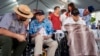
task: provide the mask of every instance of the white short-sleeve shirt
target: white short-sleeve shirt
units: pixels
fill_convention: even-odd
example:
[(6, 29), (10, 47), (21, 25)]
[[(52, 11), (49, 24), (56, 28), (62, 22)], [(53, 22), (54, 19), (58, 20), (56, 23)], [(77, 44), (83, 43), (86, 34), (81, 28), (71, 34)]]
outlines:
[(74, 21), (72, 17), (68, 17), (64, 22), (64, 24), (62, 25), (69, 24), (79, 24), (86, 25), (85, 21), (83, 20), (82, 19), (80, 16), (78, 21)]
[(81, 19), (83, 18), (79, 17), (79, 20), (77, 22), (73, 20), (73, 18), (72, 17), (68, 17), (64, 22), (62, 25), (62, 30), (65, 30), (64, 27), (65, 24), (79, 24), (86, 25), (85, 21)]

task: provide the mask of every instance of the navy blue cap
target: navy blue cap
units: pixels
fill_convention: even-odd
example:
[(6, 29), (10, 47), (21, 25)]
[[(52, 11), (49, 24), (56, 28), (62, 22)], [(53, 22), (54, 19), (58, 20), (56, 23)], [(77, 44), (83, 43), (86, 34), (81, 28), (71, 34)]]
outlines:
[(43, 10), (37, 10), (35, 14), (36, 15), (44, 15), (45, 14)]
[(95, 10), (93, 6), (88, 6), (88, 9), (91, 14), (94, 10)]

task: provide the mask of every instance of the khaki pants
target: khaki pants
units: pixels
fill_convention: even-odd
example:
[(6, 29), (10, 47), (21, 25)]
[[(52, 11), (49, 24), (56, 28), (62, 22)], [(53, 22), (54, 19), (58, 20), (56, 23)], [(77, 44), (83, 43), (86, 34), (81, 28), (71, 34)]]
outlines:
[(43, 44), (43, 43), (47, 45), (48, 46), (49, 46), (47, 53), (47, 56), (55, 56), (55, 52), (58, 46), (58, 45), (57, 41), (55, 41), (50, 38), (48, 40), (44, 40), (44, 39), (41, 35), (37, 35), (36, 37), (31, 40), (35, 40), (35, 44), (34, 55), (37, 55), (42, 54), (42, 50), (43, 46), (42, 48)]

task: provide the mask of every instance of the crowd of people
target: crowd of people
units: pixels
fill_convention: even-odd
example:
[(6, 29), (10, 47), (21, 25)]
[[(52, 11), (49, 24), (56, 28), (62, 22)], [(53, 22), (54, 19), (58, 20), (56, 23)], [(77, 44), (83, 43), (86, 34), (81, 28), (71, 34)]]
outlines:
[[(43, 44), (47, 44), (45, 45), (49, 46), (47, 54), (47, 56), (55, 56), (56, 48), (57, 50), (58, 45), (57, 41), (52, 39), (52, 34), (58, 30), (65, 31), (66, 31), (65, 26), (67, 24), (77, 24), (86, 25), (88, 28), (91, 24), (90, 25), (91, 14), (94, 10), (94, 7), (92, 6), (88, 6), (88, 7), (83, 9), (79, 8), (76, 7), (74, 3), (69, 3), (68, 6), (69, 7), (65, 9), (61, 9), (60, 6), (56, 6), (55, 5), (54, 10), (53, 12), (49, 12), (48, 17), (48, 19), (45, 15), (45, 12), (42, 10), (35, 10), (33, 14), (31, 10), (27, 5), (22, 4), (17, 7), (14, 7), (14, 12), (5, 14), (2, 18), (0, 22), (0, 44), (2, 51), (2, 56), (21, 56), (23, 52), (27, 45), (26, 39), (27, 33), (28, 31), (32, 38), (32, 41), (35, 42), (34, 55), (35, 56), (40, 56), (42, 53)], [(13, 53), (12, 51), (13, 49)]]

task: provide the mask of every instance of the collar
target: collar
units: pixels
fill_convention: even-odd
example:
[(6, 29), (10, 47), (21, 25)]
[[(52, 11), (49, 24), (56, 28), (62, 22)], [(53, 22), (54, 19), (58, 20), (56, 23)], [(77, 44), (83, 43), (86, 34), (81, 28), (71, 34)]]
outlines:
[(16, 13), (12, 13), (13, 19), (16, 20), (17, 20), (17, 18)]

